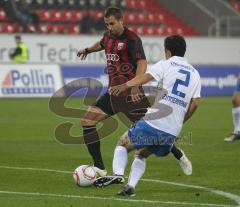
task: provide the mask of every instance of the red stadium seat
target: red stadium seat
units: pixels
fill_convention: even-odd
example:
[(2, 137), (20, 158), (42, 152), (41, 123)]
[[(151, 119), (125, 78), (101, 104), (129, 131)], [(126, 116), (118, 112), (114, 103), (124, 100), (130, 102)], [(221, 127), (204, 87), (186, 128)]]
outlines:
[(124, 21), (127, 23), (134, 23), (135, 21), (135, 17), (134, 13), (132, 13), (126, 12), (124, 16)]
[(163, 35), (164, 31), (165, 30), (161, 27), (157, 26), (155, 27), (154, 28), (154, 35)]
[(174, 33), (173, 28), (169, 27), (167, 27), (166, 29), (165, 27), (164, 34), (165, 35), (173, 35)]
[(47, 28), (46, 24), (40, 24), (39, 29), (41, 33), (47, 33)]
[(154, 23), (155, 19), (155, 18), (154, 14), (150, 13), (147, 13), (145, 18), (145, 22), (148, 23)]
[(230, 1), (229, 3), (232, 8), (238, 11), (240, 11), (240, 2), (234, 1)]
[(37, 29), (35, 25), (31, 24), (29, 25), (28, 26), (28, 31), (32, 33), (38, 32), (37, 31)]
[(0, 9), (0, 21), (3, 21), (7, 19), (5, 11), (1, 8)]
[(1, 26), (1, 32), (4, 33), (15, 33), (20, 32), (21, 29), (20, 28), (18, 25), (19, 24), (13, 23), (3, 23)]
[(126, 0), (127, 9), (128, 8), (133, 9), (142, 10), (146, 8), (146, 0)]
[(154, 35), (154, 28), (150, 26), (144, 26), (143, 29), (143, 35)]
[(136, 29), (136, 33), (139, 35), (143, 35), (144, 31), (143, 26), (137, 26)]
[(62, 15), (61, 11), (55, 10), (51, 10), (50, 13), (50, 17), (49, 21), (56, 22), (56, 21), (60, 21), (61, 19), (61, 15)]
[(51, 24), (41, 24), (40, 27), (40, 32), (43, 33), (51, 33), (53, 28), (53, 25)]
[(183, 35), (184, 32), (182, 28), (177, 28), (176, 31), (177, 34), (182, 35)]
[(134, 18), (133, 22), (142, 24), (144, 21), (145, 17), (143, 13), (139, 13), (135, 15), (135, 20)]
[(164, 15), (162, 14), (157, 14), (159, 13), (155, 14), (155, 22), (158, 23), (163, 23), (164, 21)]
[(68, 33), (71, 34), (79, 34), (80, 33), (79, 30), (79, 25), (77, 24), (70, 24), (68, 27)]
[(83, 18), (84, 17), (89, 14), (88, 13), (85, 9), (84, 11), (72, 10), (72, 16), (71, 21), (77, 22), (82, 20)]
[(146, 8), (146, 4), (145, 0), (139, 0), (141, 1), (137, 1), (137, 3), (136, 7), (139, 9), (145, 9)]
[(50, 11), (49, 11), (45, 9), (40, 9), (39, 11), (39, 15), (40, 21), (49, 21), (51, 16), (51, 15)]
[(126, 3), (127, 4), (127, 8), (135, 8), (136, 6), (136, 1), (134, 0), (127, 0)]
[(63, 22), (72, 21), (72, 12), (71, 11), (63, 10), (61, 12), (61, 21)]
[(97, 21), (102, 18), (103, 18), (103, 12), (102, 11), (94, 10), (92, 14), (92, 18)]
[(126, 3), (128, 8), (141, 10), (146, 8), (146, 1), (144, 0), (127, 0)]
[(54, 33), (58, 33), (56, 34), (65, 33), (64, 30), (65, 32), (65, 25), (63, 24), (56, 24), (54, 25), (53, 26), (52, 30), (53, 32)]

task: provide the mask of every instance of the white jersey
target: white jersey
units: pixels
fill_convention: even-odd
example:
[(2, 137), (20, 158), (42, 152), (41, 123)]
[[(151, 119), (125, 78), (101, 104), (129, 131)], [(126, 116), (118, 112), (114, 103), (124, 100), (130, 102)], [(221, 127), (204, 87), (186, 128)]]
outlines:
[(153, 78), (157, 80), (159, 89), (158, 96), (162, 97), (156, 97), (155, 104), (149, 108), (144, 118), (145, 121), (151, 126), (159, 130), (166, 132), (175, 136), (178, 136), (181, 130), (186, 112), (187, 112), (190, 102), (192, 98), (199, 98), (200, 96), (201, 87), (200, 76), (197, 70), (193, 68), (193, 66), (188, 63), (186, 59), (178, 56), (174, 56), (166, 60), (160, 61), (153, 65), (146, 73), (149, 73)]

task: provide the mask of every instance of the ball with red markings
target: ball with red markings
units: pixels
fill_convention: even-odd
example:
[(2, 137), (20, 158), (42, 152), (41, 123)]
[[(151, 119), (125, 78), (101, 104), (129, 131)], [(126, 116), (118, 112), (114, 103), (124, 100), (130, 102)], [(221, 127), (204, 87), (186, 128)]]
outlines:
[(78, 167), (77, 167), (74, 172), (73, 174), (73, 178), (76, 184), (79, 186), (85, 187), (86, 186), (91, 186), (96, 179), (96, 173), (93, 167), (88, 165), (82, 165)]

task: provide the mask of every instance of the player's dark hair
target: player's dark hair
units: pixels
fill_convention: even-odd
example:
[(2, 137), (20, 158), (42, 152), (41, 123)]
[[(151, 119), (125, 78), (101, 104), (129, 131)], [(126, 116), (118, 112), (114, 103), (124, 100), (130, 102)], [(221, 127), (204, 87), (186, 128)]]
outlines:
[(119, 20), (123, 18), (123, 15), (121, 9), (120, 9), (116, 7), (108, 7), (105, 11), (104, 13), (104, 17), (107, 18), (111, 17), (109, 16), (113, 16), (118, 20)]
[(169, 36), (165, 38), (164, 42), (164, 46), (165, 50), (169, 50), (171, 52), (172, 56), (177, 56), (184, 57), (186, 50), (186, 44), (185, 40), (182, 36), (178, 35), (171, 35), (173, 36)]

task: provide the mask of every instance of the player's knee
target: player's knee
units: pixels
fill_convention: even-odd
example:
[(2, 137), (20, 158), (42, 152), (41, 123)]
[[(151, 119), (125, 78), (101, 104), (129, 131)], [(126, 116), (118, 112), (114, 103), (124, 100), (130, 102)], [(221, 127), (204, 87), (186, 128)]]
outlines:
[(234, 95), (232, 98), (232, 105), (235, 106), (236, 104), (236, 99)]
[(232, 103), (233, 107), (239, 107), (240, 105), (240, 93), (236, 92), (233, 96), (232, 99)]
[(129, 144), (127, 143), (123, 140), (119, 140), (117, 143), (117, 146), (121, 146), (127, 149), (128, 152), (131, 150)]
[(139, 149), (141, 150), (137, 150), (135, 153), (135, 157), (144, 158), (145, 159), (149, 157), (152, 153), (149, 151), (145, 149)]
[(135, 154), (135, 159), (138, 159), (145, 162), (148, 156), (147, 157), (137, 154)]
[(129, 136), (128, 138), (128, 134), (129, 133), (125, 132), (118, 141), (117, 144), (118, 146), (122, 146), (126, 147), (128, 144), (129, 142), (130, 144)]
[(239, 105), (239, 103), (236, 97), (233, 97), (232, 100), (232, 106), (234, 107), (238, 107)]
[(130, 141), (125, 139), (121, 139), (117, 142), (117, 146), (121, 146), (126, 148), (128, 152), (132, 151), (134, 148)]

